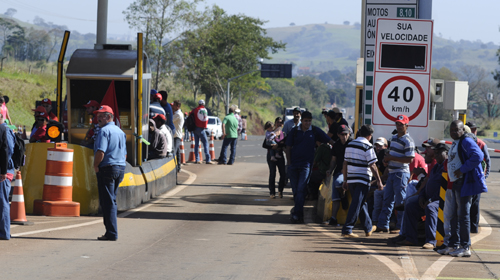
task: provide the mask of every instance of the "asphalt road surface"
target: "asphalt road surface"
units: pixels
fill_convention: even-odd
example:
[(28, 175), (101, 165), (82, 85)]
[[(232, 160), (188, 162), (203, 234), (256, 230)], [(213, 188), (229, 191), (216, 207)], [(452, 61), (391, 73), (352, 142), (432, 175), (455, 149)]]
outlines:
[[(290, 190), (286, 189), (284, 198), (270, 199), (267, 187), (268, 171), (261, 137), (250, 137), (248, 141), (239, 141), (236, 162), (233, 166), (199, 165), (187, 164), (179, 175), (180, 185), (157, 199), (134, 210), (122, 213), (118, 219), (119, 239), (115, 242), (95, 240), (104, 232), (101, 217), (88, 216), (73, 218), (27, 216), (34, 226), (12, 226), (12, 240), (0, 242), (0, 279), (437, 279), (497, 279), (500, 275), (500, 181), (498, 156), (494, 155), (493, 171), (488, 181), (489, 192), (482, 197), (482, 220), (480, 233), (473, 235), (472, 258), (454, 258), (416, 247), (404, 247), (388, 246), (386, 241), (390, 234), (378, 234), (357, 239), (343, 239), (339, 228), (314, 222), (314, 202), (308, 202), (306, 224), (289, 224), (289, 212), (293, 204)], [(217, 153), (222, 141), (215, 141)], [(354, 233), (363, 234), (362, 230), (355, 229)]]

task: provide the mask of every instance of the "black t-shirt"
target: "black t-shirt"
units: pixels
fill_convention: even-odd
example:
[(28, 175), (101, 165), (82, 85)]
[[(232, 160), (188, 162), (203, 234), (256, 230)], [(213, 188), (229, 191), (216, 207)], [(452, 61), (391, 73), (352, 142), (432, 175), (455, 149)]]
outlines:
[(336, 141), (333, 146), (331, 151), (331, 155), (335, 157), (336, 157), (336, 165), (333, 174), (336, 175), (342, 172), (344, 160), (345, 151), (348, 144), (352, 139), (350, 137), (346, 142), (345, 144), (342, 144), (341, 141)]
[(338, 134), (337, 136), (338, 131), (338, 127), (342, 125), (344, 125), (348, 126), (348, 125), (347, 121), (343, 118), (342, 118), (337, 122), (332, 123), (329, 127), (328, 133), (331, 133), (332, 135), (331, 139), (334, 141), (337, 141), (338, 139)]
[(383, 162), (383, 160), (385, 156), (386, 149), (381, 149), (377, 154), (377, 160), (378, 160), (376, 164), (378, 169), (379, 169), (380, 173), (383, 174), (386, 168), (386, 167)]

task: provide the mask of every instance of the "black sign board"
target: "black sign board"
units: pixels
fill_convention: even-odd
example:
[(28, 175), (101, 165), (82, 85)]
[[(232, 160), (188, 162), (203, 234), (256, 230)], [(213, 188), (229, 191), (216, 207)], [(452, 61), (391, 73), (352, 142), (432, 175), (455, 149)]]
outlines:
[(261, 64), (261, 77), (264, 78), (292, 78), (292, 64)]

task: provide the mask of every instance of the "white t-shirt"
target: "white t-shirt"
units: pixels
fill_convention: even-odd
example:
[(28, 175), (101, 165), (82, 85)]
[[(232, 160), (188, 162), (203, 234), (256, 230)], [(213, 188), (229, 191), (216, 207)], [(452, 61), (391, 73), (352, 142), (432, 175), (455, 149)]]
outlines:
[(449, 151), (448, 163), (447, 165), (448, 171), (448, 175), (451, 182), (453, 182), (457, 180), (463, 176), (463, 175), (460, 177), (456, 177), (454, 174), (455, 171), (459, 169), (462, 165), (462, 163), (459, 156), (458, 151), (459, 140), (454, 140)]

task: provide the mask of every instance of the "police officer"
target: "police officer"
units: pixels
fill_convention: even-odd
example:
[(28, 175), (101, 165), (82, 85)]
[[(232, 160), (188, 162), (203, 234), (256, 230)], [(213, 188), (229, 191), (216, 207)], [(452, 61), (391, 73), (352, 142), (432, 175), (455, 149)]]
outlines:
[(118, 237), (117, 230), (117, 215), (116, 192), (120, 183), (123, 180), (126, 163), (125, 162), (127, 154), (126, 147), (126, 138), (125, 134), (119, 127), (115, 125), (113, 111), (109, 106), (104, 105), (94, 112), (94, 116), (97, 116), (98, 122), (101, 128), (96, 138), (94, 145), (94, 169), (97, 175), (99, 198), (100, 207), (103, 214), (103, 219), (106, 230), (105, 234), (96, 239), (103, 240), (116, 241)]

